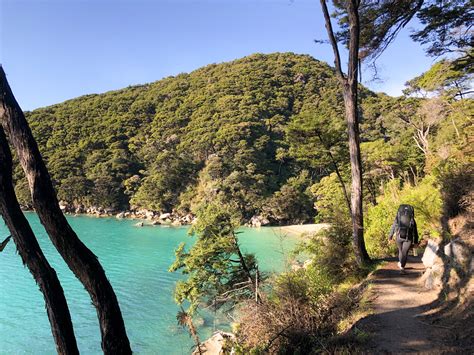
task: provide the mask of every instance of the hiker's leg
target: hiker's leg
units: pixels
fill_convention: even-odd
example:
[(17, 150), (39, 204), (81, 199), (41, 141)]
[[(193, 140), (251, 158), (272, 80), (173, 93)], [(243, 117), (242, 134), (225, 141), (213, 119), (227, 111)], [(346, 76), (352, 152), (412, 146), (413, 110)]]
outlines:
[(402, 258), (400, 261), (402, 267), (405, 267), (407, 260), (408, 251), (409, 251), (412, 242), (409, 239), (408, 241), (404, 241), (402, 244)]
[(400, 264), (402, 264), (403, 256), (403, 241), (402, 241), (397, 238), (396, 241), (396, 242), (398, 249), (398, 256)]

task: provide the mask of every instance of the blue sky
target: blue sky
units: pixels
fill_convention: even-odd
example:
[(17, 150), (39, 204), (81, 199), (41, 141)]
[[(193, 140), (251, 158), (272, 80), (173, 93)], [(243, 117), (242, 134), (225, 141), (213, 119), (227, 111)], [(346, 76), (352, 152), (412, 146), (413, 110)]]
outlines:
[[(189, 72), (207, 64), (232, 60), (254, 53), (291, 52), (309, 54), (318, 59), (333, 63), (331, 47), (324, 45), (316, 45), (313, 39), (327, 39), (318, 0), (82, 0), (0, 0), (0, 59), (16, 97), (23, 109), (28, 110), (56, 103), (85, 94), (102, 92), (153, 81), (182, 72)], [(405, 82), (429, 68), (434, 60), (425, 56), (421, 47), (409, 39), (408, 30), (404, 30), (378, 61), (380, 82), (364, 82), (373, 90), (399, 95)], [(363, 77), (370, 79), (372, 72), (365, 70)]]

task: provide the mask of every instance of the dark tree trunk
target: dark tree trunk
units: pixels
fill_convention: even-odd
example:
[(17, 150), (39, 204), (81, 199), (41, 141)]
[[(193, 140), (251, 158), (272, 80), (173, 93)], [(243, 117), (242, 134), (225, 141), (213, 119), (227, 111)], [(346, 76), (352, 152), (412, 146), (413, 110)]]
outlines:
[(347, 76), (342, 71), (340, 56), (337, 43), (332, 26), (326, 0), (320, 0), (324, 16), (329, 39), (334, 52), (336, 71), (340, 80), (343, 90), (343, 95), (345, 106), (345, 113), (348, 130), (348, 136), (351, 170), (351, 215), (353, 234), (353, 246), (357, 262), (361, 266), (371, 261), (366, 250), (363, 229), (362, 166), (360, 149), (358, 106), (358, 79), (359, 57), (358, 59), (360, 30), (359, 21), (359, 15), (358, 11), (359, 1), (355, 0), (350, 0), (346, 1), (346, 7), (349, 23), (349, 54)]
[(34, 207), (52, 242), (69, 267), (87, 290), (97, 311), (102, 339), (102, 350), (107, 354), (130, 354), (131, 350), (120, 308), (114, 291), (106, 276), (104, 271), (96, 256), (82, 243), (68, 223), (59, 207), (58, 200), (49, 175), (37, 145), (22, 111), (9, 87), (4, 71), (0, 67), (0, 116), (1, 124), (8, 136), (17, 153), (22, 167), (28, 180)]
[(360, 144), (358, 106), (358, 79), (359, 57), (359, 42), (360, 30), (358, 8), (359, 4), (359, 0), (348, 0), (346, 5), (349, 21), (350, 32), (348, 69), (346, 85), (344, 85), (344, 96), (346, 116), (348, 131), (352, 183), (351, 194), (352, 223), (353, 229), (353, 241), (355, 253), (360, 266), (370, 261), (364, 242), (363, 219), (362, 163), (361, 159)]
[(362, 180), (362, 166), (360, 149), (358, 116), (356, 103), (357, 101), (357, 92), (354, 92), (350, 87), (344, 88), (344, 96), (348, 134), (351, 169), (351, 215), (353, 234), (353, 245), (357, 261), (360, 266), (370, 261), (368, 254), (365, 247), (363, 227), (363, 213)]
[[(44, 296), (47, 312), (51, 327), (52, 332), (56, 345), (56, 349), (59, 354), (79, 354), (69, 310), (63, 290), (54, 270), (49, 264), (42, 251), (37, 241), (29, 224), (21, 210), (15, 194), (12, 179), (12, 160), (9, 148), (3, 129), (0, 128), (0, 212), (11, 234), (24, 265), (26, 265), (30, 271)], [(8, 292), (6, 289), (2, 292)]]
[(261, 301), (261, 298), (258, 292), (257, 286), (255, 281), (252, 277), (250, 270), (246, 264), (244, 256), (241, 251), (236, 235), (233, 232), (232, 234), (237, 254), (239, 258), (239, 262), (243, 270), (247, 276), (250, 284), (250, 287), (254, 293), (256, 298), (257, 303)]

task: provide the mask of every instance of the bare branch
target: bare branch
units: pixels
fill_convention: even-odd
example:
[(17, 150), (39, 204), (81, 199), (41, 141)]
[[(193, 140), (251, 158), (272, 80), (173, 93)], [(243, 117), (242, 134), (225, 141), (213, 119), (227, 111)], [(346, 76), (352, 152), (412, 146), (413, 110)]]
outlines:
[(327, 5), (325, 0), (320, 0), (321, 5), (323, 12), (325, 20), (325, 25), (328, 35), (330, 43), (333, 49), (334, 54), (334, 58), (335, 67), (336, 71), (340, 78), (340, 79), (345, 80), (345, 76), (342, 70), (340, 56), (337, 41), (335, 37)]

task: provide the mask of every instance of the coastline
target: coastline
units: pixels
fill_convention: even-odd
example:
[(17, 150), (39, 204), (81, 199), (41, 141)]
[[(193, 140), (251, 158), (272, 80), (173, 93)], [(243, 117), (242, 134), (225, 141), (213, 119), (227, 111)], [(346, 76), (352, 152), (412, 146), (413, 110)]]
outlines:
[(303, 237), (317, 233), (324, 229), (328, 229), (330, 225), (326, 223), (320, 223), (318, 224), (304, 224), (298, 225), (276, 226), (272, 226), (272, 228), (280, 230), (282, 234), (285, 234), (290, 236), (299, 237)]
[[(135, 226), (139, 227), (160, 226), (171, 227), (188, 226), (192, 225), (195, 219), (194, 216), (190, 215), (183, 217), (176, 216), (169, 214), (165, 214), (165, 216), (156, 214), (152, 215), (149, 213), (144, 212), (124, 211), (117, 213), (105, 212), (99, 212), (97, 211), (92, 213), (84, 212), (63, 211), (64, 215), (73, 217), (80, 216), (95, 218), (114, 218), (118, 220), (135, 220), (138, 222)], [(254, 225), (247, 223), (242, 225), (243, 227), (256, 228), (271, 228), (277, 233), (293, 237), (304, 237), (318, 232), (331, 226), (327, 223), (311, 224), (277, 225)], [(21, 211), (28, 213), (37, 213), (32, 209), (24, 209)]]

